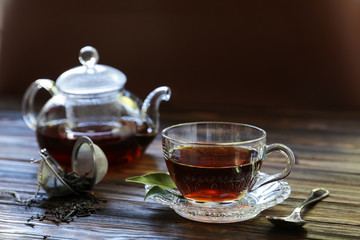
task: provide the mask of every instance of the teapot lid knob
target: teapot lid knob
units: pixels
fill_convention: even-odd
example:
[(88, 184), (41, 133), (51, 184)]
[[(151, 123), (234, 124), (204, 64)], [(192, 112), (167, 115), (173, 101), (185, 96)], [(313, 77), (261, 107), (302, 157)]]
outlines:
[(96, 49), (91, 46), (84, 46), (80, 51), (79, 56), (79, 60), (82, 65), (87, 67), (90, 68), (94, 68), (94, 67), (97, 63), (99, 59), (99, 55)]

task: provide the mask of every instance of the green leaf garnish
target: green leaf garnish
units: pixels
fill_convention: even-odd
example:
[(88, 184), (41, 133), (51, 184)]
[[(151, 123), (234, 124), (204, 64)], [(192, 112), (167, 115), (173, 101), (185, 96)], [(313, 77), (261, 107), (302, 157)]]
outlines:
[(171, 193), (165, 190), (158, 186), (153, 186), (146, 194), (144, 198), (144, 200), (145, 200), (150, 197), (157, 195), (163, 196), (167, 195), (171, 195)]
[(145, 196), (144, 200), (152, 196), (159, 195), (163, 196), (168, 195), (174, 195), (168, 191), (165, 190), (168, 189), (175, 189), (177, 188), (175, 184), (168, 173), (163, 173), (157, 172), (159, 173), (151, 173), (140, 176), (138, 176), (130, 177), (124, 180), (127, 182), (131, 182), (140, 183), (146, 185), (152, 185), (153, 187), (149, 190)]
[(175, 184), (168, 173), (163, 173), (157, 172), (159, 173), (151, 173), (140, 176), (138, 176), (130, 177), (124, 180), (127, 182), (132, 182), (155, 186), (159, 187), (165, 190), (166, 189), (175, 189), (177, 188)]

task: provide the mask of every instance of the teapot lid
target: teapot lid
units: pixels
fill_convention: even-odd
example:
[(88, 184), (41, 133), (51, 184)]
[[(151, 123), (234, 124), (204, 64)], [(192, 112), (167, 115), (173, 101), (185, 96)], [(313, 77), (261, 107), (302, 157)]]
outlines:
[(122, 88), (126, 82), (126, 77), (124, 73), (115, 68), (105, 65), (97, 64), (99, 57), (98, 53), (96, 49), (90, 46), (87, 46), (80, 49), (79, 60), (82, 65), (71, 69), (67, 71), (60, 75), (56, 81), (56, 86), (62, 91), (66, 93), (73, 94), (96, 94), (106, 92), (114, 91), (118, 90)]

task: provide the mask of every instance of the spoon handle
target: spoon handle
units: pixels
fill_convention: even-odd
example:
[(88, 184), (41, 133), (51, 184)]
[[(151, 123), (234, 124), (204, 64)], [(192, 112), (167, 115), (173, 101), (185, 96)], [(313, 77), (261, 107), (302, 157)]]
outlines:
[(326, 189), (322, 188), (315, 188), (317, 189), (313, 189), (310, 194), (296, 209), (299, 212), (306, 206), (310, 204), (320, 200), (328, 196), (330, 192)]

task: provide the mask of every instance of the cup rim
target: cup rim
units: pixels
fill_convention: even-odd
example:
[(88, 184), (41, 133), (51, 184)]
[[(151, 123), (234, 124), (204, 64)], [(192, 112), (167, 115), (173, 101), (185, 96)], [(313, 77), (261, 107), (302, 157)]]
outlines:
[(242, 123), (233, 122), (219, 121), (193, 121), (195, 122), (190, 122), (175, 124), (170, 126), (163, 129), (161, 133), (161, 136), (166, 139), (179, 144), (197, 145), (199, 144), (198, 142), (188, 141), (179, 140), (174, 138), (167, 135), (166, 136), (166, 132), (174, 128), (185, 126), (203, 124), (219, 124), (234, 125), (248, 127), (259, 131), (263, 134), (260, 137), (249, 140), (244, 141), (230, 142), (221, 142), (208, 144), (206, 143), (201, 143), (202, 146), (207, 145), (216, 146), (229, 146), (247, 144), (257, 142), (262, 140), (266, 138), (267, 135), (265, 130), (256, 126), (248, 124)]

